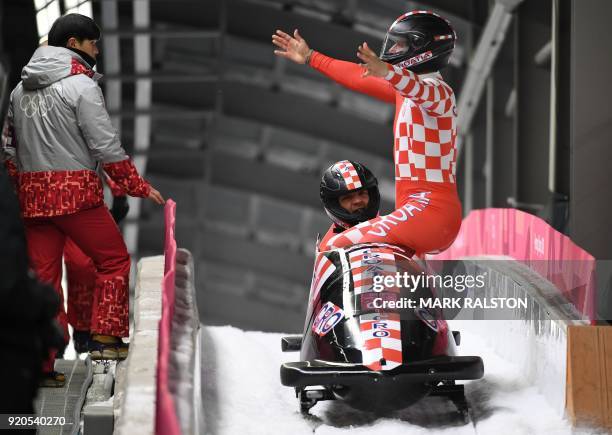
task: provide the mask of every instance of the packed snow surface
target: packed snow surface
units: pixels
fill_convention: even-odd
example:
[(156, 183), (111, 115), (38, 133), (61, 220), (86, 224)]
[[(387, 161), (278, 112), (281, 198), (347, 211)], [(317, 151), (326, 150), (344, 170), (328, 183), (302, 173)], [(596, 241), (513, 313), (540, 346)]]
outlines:
[(407, 409), (382, 416), (356, 411), (340, 401), (319, 402), (311, 411), (311, 417), (301, 415), (293, 389), (280, 385), (279, 371), (281, 362), (299, 360), (299, 352), (282, 353), (280, 343), (281, 334), (243, 331), (229, 326), (219, 327), (202, 326), (202, 380), (203, 410), (206, 433), (223, 435), (274, 434), (290, 435), (309, 434), (428, 434), (477, 434), (510, 435), (533, 434), (567, 435), (580, 433), (572, 430), (570, 424), (555, 412), (536, 389), (523, 380), (517, 368), (491, 351), (477, 335), (462, 330), (461, 355), (480, 355), (484, 360), (485, 376), (481, 380), (469, 382), (466, 386), (466, 395), (472, 409), (473, 423), (463, 424), (457, 419), (454, 406), (444, 398), (430, 397)]

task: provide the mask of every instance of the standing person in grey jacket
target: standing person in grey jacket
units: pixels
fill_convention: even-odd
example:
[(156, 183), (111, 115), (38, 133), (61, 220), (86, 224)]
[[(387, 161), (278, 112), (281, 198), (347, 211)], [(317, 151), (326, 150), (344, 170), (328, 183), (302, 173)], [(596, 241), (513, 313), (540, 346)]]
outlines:
[[(142, 178), (120, 144), (118, 133), (112, 126), (98, 82), (100, 75), (92, 70), (98, 53), (97, 43), (101, 31), (92, 19), (78, 14), (68, 14), (56, 20), (49, 33), (48, 46), (39, 47), (22, 71), (22, 80), (12, 92), (2, 138), (5, 163), (15, 183), (25, 224), (28, 252), (32, 265), (40, 280), (50, 284), (61, 294), (62, 255), (66, 238), (70, 238), (94, 262), (97, 272), (92, 313), (90, 351), (94, 359), (121, 359), (127, 356), (127, 348), (120, 338), (128, 336), (129, 322), (128, 310), (130, 257), (118, 228), (103, 201), (103, 187), (96, 171), (99, 164), (109, 177), (130, 195), (150, 199), (159, 205), (165, 203), (161, 194)], [(65, 378), (55, 371), (52, 356), (44, 368), (50, 386), (61, 386)]]

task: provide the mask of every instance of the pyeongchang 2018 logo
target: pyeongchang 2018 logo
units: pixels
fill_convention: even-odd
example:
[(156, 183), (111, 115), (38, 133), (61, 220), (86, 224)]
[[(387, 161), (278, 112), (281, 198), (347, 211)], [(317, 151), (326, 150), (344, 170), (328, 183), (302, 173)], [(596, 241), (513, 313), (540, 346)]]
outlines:
[(397, 66), (401, 68), (407, 68), (414, 65), (419, 64), (423, 62), (432, 58), (433, 56), (431, 50), (426, 52), (418, 55), (399, 63)]
[(46, 91), (40, 91), (32, 94), (26, 94), (22, 96), (19, 102), (19, 106), (27, 118), (31, 118), (38, 114), (43, 118), (53, 108), (54, 102), (53, 97)]

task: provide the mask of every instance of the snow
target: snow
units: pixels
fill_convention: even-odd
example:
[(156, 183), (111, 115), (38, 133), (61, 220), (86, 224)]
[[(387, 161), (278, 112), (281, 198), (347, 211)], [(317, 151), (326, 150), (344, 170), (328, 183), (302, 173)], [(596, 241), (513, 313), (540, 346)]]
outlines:
[[(463, 336), (467, 334), (475, 335), (479, 340), (479, 346), (508, 365), (507, 371), (512, 369), (522, 374), (521, 379), (528, 384), (536, 388), (558, 415), (563, 415), (565, 404), (566, 374), (566, 351), (567, 347), (566, 334), (559, 322), (548, 320), (531, 321), (515, 320), (497, 320), (495, 321), (454, 321), (450, 322), (456, 330), (460, 330)], [(462, 347), (461, 352), (466, 352), (467, 343)], [(489, 367), (485, 360), (485, 371)], [(478, 352), (476, 347), (472, 352)]]
[(429, 435), (448, 434), (535, 434), (568, 435), (582, 433), (577, 431), (551, 407), (530, 380), (521, 375), (520, 365), (502, 358), (480, 337), (472, 331), (462, 331), (462, 342), (459, 348), (463, 355), (479, 355), (484, 359), (485, 378), (466, 384), (466, 394), (472, 408), (475, 427), (471, 424), (463, 425), (456, 419), (453, 405), (442, 398), (430, 397), (411, 407), (385, 416), (378, 416), (354, 410), (341, 401), (319, 402), (311, 411), (311, 417), (305, 417), (300, 414), (293, 389), (280, 385), (279, 372), (281, 362), (298, 360), (300, 353), (282, 353), (280, 349), (281, 334), (243, 331), (229, 326), (218, 327), (202, 326), (202, 397), (205, 434), (318, 434), (425, 434)]

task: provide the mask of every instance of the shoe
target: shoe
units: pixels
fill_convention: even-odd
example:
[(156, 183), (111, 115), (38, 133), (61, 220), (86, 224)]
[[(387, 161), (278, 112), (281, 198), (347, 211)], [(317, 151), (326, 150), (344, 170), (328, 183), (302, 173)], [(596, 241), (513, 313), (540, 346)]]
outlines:
[(39, 383), (39, 387), (44, 388), (60, 388), (64, 387), (66, 378), (64, 374), (56, 371), (51, 371), (53, 372), (44, 373), (42, 378)]
[(85, 353), (89, 351), (89, 343), (91, 336), (90, 331), (77, 331), (76, 329), (73, 333), (74, 348), (77, 353)]
[(127, 358), (129, 347), (129, 345), (123, 342), (120, 338), (111, 336), (99, 335), (93, 335), (89, 343), (89, 352), (92, 360), (123, 360)]

